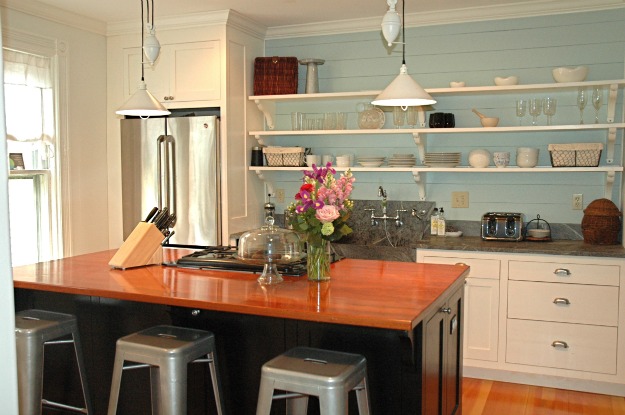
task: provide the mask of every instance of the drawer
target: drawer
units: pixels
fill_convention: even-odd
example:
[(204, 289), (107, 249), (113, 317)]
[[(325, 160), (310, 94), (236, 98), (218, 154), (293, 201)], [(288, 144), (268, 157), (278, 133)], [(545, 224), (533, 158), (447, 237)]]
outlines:
[(509, 279), (514, 280), (538, 281), (602, 285), (619, 286), (620, 267), (616, 265), (578, 264), (574, 264), (562, 262), (541, 262), (519, 261), (509, 261)]
[(618, 326), (618, 309), (619, 287), (552, 283), (521, 281), (509, 281), (508, 290), (508, 318), (587, 324), (593, 324), (611, 326)]
[[(507, 319), (507, 339), (506, 362), (512, 363), (544, 367), (610, 374), (616, 374), (617, 352), (617, 328), (600, 326)], [(559, 344), (553, 342), (563, 342)]]
[(468, 277), (494, 279), (499, 279), (500, 275), (500, 261), (495, 259), (469, 258), (430, 256), (425, 255), (423, 258), (423, 262), (427, 263), (446, 264), (453, 264), (462, 263), (470, 266)]

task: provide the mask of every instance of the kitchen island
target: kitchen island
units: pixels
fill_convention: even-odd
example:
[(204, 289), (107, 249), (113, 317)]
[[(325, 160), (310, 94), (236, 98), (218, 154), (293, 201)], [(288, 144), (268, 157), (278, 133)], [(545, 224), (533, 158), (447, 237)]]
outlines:
[[(116, 251), (107, 251), (14, 268), (16, 310), (39, 308), (77, 314), (87, 361), (87, 367), (96, 413), (105, 413), (110, 384), (116, 338), (155, 324), (171, 324), (212, 330), (216, 336), (226, 402), (232, 414), (253, 414), (257, 395), (261, 364), (296, 344), (364, 354), (368, 362), (373, 413), (413, 414), (426, 413), (459, 413), (462, 348), (462, 297), (464, 280), (468, 270), (467, 266), (405, 263), (345, 259), (331, 265), (332, 280), (327, 283), (311, 283), (301, 277), (285, 277), (285, 282), (274, 286), (261, 286), (256, 282), (257, 274), (186, 269), (164, 266), (150, 266), (127, 270), (110, 269), (108, 262)], [(133, 371), (124, 375), (119, 413), (147, 413), (149, 394), (146, 375)], [(190, 373), (200, 379), (190, 381), (189, 413), (211, 413), (212, 399), (202, 368)], [(73, 400), (79, 388), (71, 367), (53, 367), (59, 375), (46, 386), (54, 394), (64, 394)], [(166, 250), (166, 259), (181, 254), (175, 250)], [(283, 413), (279, 405), (274, 405), (277, 413)], [(311, 414), (316, 411), (311, 399)], [(350, 413), (357, 408), (350, 404)], [(59, 365), (58, 359), (48, 359)]]

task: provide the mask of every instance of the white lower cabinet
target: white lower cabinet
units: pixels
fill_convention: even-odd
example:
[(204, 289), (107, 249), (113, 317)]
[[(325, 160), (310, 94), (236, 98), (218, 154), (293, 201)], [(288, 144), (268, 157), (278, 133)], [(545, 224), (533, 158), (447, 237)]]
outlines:
[(417, 249), (417, 262), (453, 264), (464, 263), (471, 267), (465, 286), (464, 343), (464, 373), (468, 376), (625, 396), (625, 359), (619, 358), (625, 355), (625, 295), (621, 295), (621, 287), (625, 287), (624, 258), (477, 252)]
[(419, 262), (425, 262), (443, 264), (464, 264), (469, 265), (471, 269), (465, 284), (463, 355), (465, 359), (474, 359), (492, 361), (497, 361), (499, 326), (499, 293), (500, 261), (496, 259), (486, 259), (471, 257), (437, 256), (430, 256), (426, 254)]

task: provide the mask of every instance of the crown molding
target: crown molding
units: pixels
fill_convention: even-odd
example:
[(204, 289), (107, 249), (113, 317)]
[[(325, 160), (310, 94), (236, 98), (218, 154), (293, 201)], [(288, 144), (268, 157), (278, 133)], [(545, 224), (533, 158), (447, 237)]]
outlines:
[(90, 32), (102, 35), (106, 35), (106, 23), (93, 19), (39, 2), (32, 0), (0, 0), (0, 7), (20, 12), (57, 23), (73, 27)]
[[(625, 7), (625, 0), (535, 0), (520, 2), (513, 4), (466, 8), (442, 11), (434, 11), (414, 13), (406, 13), (405, 20), (406, 27), (412, 27), (507, 19), (579, 12), (615, 9)], [(331, 35), (380, 30), (381, 16), (377, 18), (355, 19), (300, 25), (277, 26), (268, 28), (265, 40), (275, 39), (325, 35)]]
[[(531, 1), (521, 1), (512, 4), (427, 12), (407, 13), (405, 25), (410, 27), (529, 17), (578, 12), (615, 9), (625, 7), (625, 0), (535, 0)], [(159, 29), (177, 29), (216, 24), (228, 24), (253, 36), (268, 40), (272, 39), (352, 33), (379, 30), (382, 17), (321, 22), (311, 24), (278, 26), (268, 28), (233, 10), (219, 11), (182, 15), (159, 19)], [(107, 24), (101, 21), (93, 19), (33, 0), (0, 0), (0, 6), (68, 26), (106, 36), (136, 33), (140, 30), (138, 21), (124, 21)]]

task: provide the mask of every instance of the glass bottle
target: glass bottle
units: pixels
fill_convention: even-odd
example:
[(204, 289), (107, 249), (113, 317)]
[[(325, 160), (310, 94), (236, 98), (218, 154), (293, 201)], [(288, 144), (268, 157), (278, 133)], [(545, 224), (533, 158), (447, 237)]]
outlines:
[(437, 231), (439, 236), (445, 236), (446, 228), (446, 226), (444, 214), (444, 209), (441, 207), (439, 212), (438, 221)]
[(430, 222), (431, 228), (431, 235), (437, 235), (438, 233), (438, 221), (439, 213), (438, 208), (435, 207), (431, 215), (430, 219), (431, 223)]

